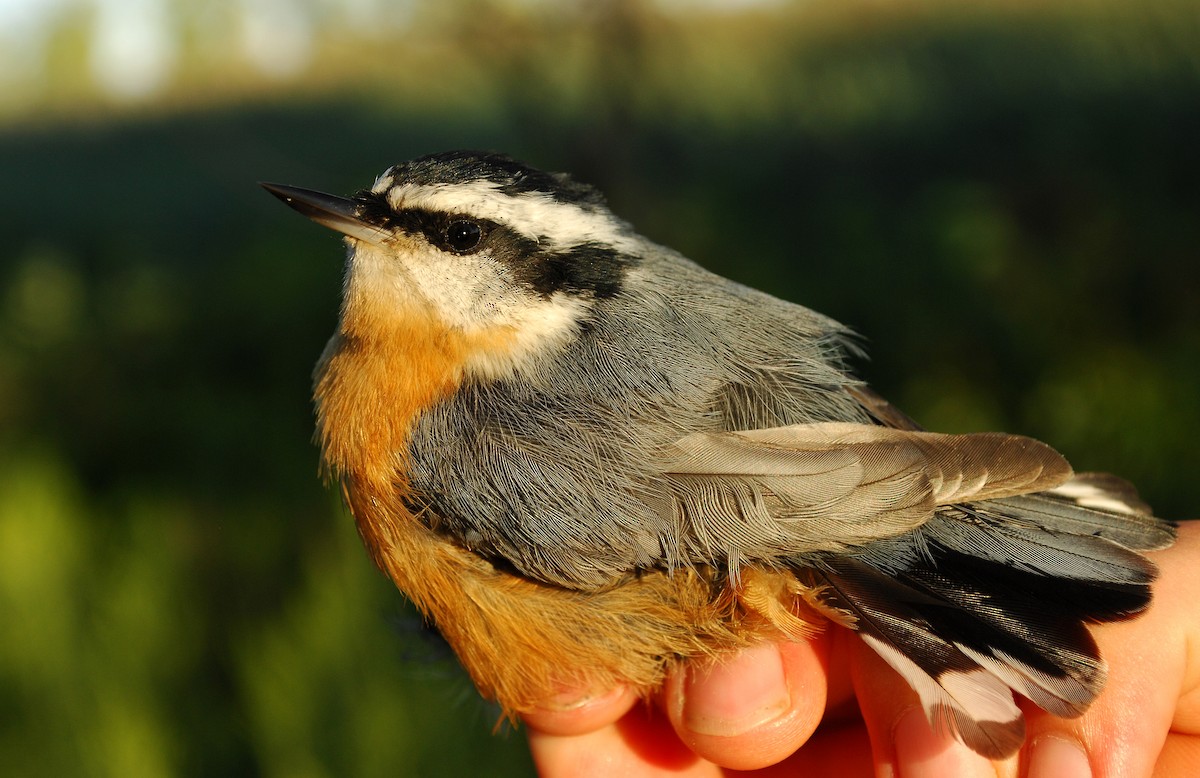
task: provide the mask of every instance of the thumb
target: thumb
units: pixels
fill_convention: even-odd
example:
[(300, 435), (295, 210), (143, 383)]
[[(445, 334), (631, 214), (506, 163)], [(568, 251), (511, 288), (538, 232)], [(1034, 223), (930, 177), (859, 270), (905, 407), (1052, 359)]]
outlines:
[(664, 689), (664, 706), (680, 739), (699, 756), (724, 767), (746, 770), (764, 767), (781, 761), (805, 743), (819, 724), (826, 706), (829, 638), (827, 633), (806, 642), (763, 643), (707, 662), (692, 662), (672, 674)]

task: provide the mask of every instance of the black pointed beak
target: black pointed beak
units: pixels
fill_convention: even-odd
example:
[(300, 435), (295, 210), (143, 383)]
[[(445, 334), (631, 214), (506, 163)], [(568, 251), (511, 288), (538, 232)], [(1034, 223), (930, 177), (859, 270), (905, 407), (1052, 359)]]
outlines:
[(261, 186), (293, 209), (317, 223), (353, 238), (375, 244), (380, 244), (389, 233), (364, 221), (358, 216), (358, 208), (353, 200), (312, 190), (264, 182), (259, 182)]

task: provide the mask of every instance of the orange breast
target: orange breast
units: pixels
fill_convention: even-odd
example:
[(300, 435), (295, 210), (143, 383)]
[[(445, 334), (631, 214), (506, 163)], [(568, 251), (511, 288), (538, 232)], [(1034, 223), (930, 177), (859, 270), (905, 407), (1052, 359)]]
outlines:
[[(503, 571), (433, 530), (406, 508), (409, 434), (417, 417), (461, 386), (467, 361), (486, 350), (501, 354), (510, 341), (502, 331), (469, 336), (446, 329), (429, 316), (390, 317), (389, 327), (375, 327), (367, 337), (348, 327), (332, 339), (317, 370), (318, 432), (325, 462), (339, 480), (361, 535), (376, 563), (442, 631), (484, 696), (496, 699), (510, 713), (534, 706), (563, 687), (604, 689), (623, 682), (646, 694), (660, 684), (670, 664), (678, 658), (728, 649), (762, 633), (783, 633), (780, 613), (764, 613), (764, 603), (791, 599), (784, 585), (762, 580), (744, 589), (755, 597), (732, 596), (705, 571), (650, 571), (603, 591), (579, 592), (542, 584)], [(767, 616), (746, 618), (747, 611)]]
[(411, 428), (421, 413), (456, 390), (462, 382), (466, 363), (482, 354), (499, 354), (512, 347), (513, 334), (505, 328), (468, 334), (446, 326), (431, 313), (417, 309), (383, 313), (348, 304), (340, 331), (329, 343), (316, 371), (315, 397), (318, 411), (318, 434), (325, 460), (334, 473), (381, 483), (402, 479), (407, 466), (407, 446)]

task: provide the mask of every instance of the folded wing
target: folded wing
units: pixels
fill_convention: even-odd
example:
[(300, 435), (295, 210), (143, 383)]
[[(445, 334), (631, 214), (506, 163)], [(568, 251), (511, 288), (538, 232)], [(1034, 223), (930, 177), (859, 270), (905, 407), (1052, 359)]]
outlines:
[(691, 434), (677, 442), (666, 466), (665, 481), (680, 545), (677, 553), (685, 561), (727, 561), (732, 574), (744, 560), (767, 561), (820, 551), (841, 551), (913, 531), (932, 518), (938, 506), (1028, 493), (1059, 486), (1071, 477), (1070, 465), (1052, 448), (1029, 438), (995, 433), (951, 435), (850, 423), (823, 423), (747, 431)]
[(1123, 618), (1146, 608), (1157, 569), (1139, 552), (1167, 547), (1174, 539), (1174, 525), (1153, 517), (1130, 485), (1109, 475), (1074, 475), (1066, 461), (1048, 446), (1024, 437), (1000, 434), (944, 435), (912, 429), (845, 423), (828, 423), (729, 433), (689, 435), (678, 442), (665, 476), (671, 512), (680, 537), (679, 562), (725, 563), (735, 587), (739, 566), (749, 562), (790, 569), (818, 590), (824, 604), (846, 615), (863, 640), (914, 687), (929, 719), (989, 758), (1007, 758), (1024, 742), (1024, 722), (1014, 691), (1056, 716), (1080, 715), (1101, 690), (1107, 672), (1086, 625)]

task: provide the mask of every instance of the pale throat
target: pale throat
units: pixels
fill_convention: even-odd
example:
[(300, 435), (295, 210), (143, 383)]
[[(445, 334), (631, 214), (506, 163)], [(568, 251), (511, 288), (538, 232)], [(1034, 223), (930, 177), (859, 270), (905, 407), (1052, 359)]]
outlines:
[(575, 337), (593, 302), (588, 298), (560, 292), (547, 296), (519, 287), (498, 264), (484, 256), (472, 257), (431, 258), (429, 250), (406, 246), (402, 238), (386, 248), (356, 242), (345, 286), (340, 328), (345, 336), (382, 345), (385, 352), (396, 353), (416, 349), (443, 349), (459, 374), (484, 379), (502, 379), (527, 370), (534, 370), (541, 359), (558, 353)]

